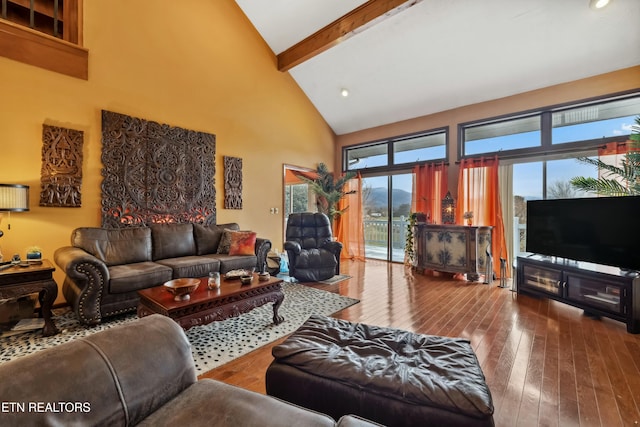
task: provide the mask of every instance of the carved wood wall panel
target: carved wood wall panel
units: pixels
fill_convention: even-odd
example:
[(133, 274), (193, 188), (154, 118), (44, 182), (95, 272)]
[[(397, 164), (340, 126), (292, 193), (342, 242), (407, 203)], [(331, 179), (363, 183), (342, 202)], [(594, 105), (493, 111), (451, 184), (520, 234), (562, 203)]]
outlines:
[(242, 158), (225, 156), (224, 158), (225, 196), (225, 209), (242, 209), (243, 202), (242, 197)]
[(216, 222), (215, 157), (215, 135), (171, 126), (102, 110), (102, 160), (103, 164), (102, 203), (102, 227), (122, 227), (166, 222), (179, 223), (188, 222), (210, 224)]
[(46, 207), (81, 207), (81, 192), (83, 151), (83, 131), (47, 125), (43, 125), (43, 137), (41, 179), (41, 188), (39, 205)]

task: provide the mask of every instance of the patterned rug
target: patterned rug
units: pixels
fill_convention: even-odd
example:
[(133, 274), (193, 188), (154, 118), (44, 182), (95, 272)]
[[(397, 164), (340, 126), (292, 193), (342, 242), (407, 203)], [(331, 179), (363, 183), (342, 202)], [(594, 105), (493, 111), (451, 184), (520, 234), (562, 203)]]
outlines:
[[(284, 300), (278, 312), (285, 320), (279, 325), (272, 324), (273, 312), (272, 304), (266, 304), (238, 317), (191, 328), (186, 333), (192, 346), (192, 352), (198, 375), (202, 374), (293, 332), (306, 321), (311, 314), (329, 315), (359, 302), (359, 300), (293, 283), (283, 283)], [(50, 337), (42, 337), (41, 330), (8, 337), (0, 338), (0, 364), (10, 360), (121, 324), (137, 319), (136, 313), (113, 318), (102, 324), (92, 327), (81, 326), (75, 316), (68, 308), (54, 310), (54, 318), (56, 325), (61, 332), (57, 335)]]

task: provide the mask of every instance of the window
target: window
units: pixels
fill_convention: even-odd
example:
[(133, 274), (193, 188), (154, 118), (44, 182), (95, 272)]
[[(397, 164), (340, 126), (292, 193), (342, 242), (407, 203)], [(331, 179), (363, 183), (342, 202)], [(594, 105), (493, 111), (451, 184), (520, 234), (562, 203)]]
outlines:
[(288, 218), (289, 214), (309, 211), (309, 184), (292, 184), (290, 185), (285, 185), (285, 218)]
[(0, 55), (32, 65), (86, 80), (88, 76), (88, 51), (82, 47), (82, 0), (0, 0)]
[(417, 136), (393, 142), (393, 154), (394, 152), (393, 164), (417, 163), (429, 160), (442, 159), (446, 158), (446, 136), (445, 132), (439, 132), (433, 134)]
[(365, 257), (397, 262), (403, 262), (405, 254), (404, 250), (408, 220), (411, 208), (412, 192), (412, 174), (395, 174), (363, 178), (362, 199)]
[(611, 102), (589, 105), (553, 112), (552, 117), (552, 143), (554, 144), (613, 137), (630, 134), (636, 115), (640, 114), (640, 98), (631, 98)]
[(605, 100), (592, 101), (560, 107), (550, 107), (537, 112), (522, 113), (508, 117), (471, 123), (461, 124), (459, 133), (461, 137), (460, 149), (461, 157), (479, 155), (499, 152), (501, 158), (514, 157), (526, 157), (542, 154), (559, 153), (579, 149), (593, 149), (602, 144), (613, 141), (625, 141), (631, 133), (631, 127), (635, 120), (635, 116), (640, 115), (640, 96), (636, 93)]
[(444, 162), (447, 154), (448, 128), (442, 128), (414, 134), (395, 137), (387, 140), (347, 147), (343, 148), (343, 170), (360, 170), (363, 178), (362, 199), (362, 207), (364, 234), (365, 257), (403, 263), (405, 254), (404, 250), (407, 226), (413, 199), (413, 166), (431, 161)]
[(465, 155), (470, 155), (532, 147), (537, 147), (541, 145), (541, 119), (539, 115), (535, 115), (537, 116), (514, 119), (486, 124), (481, 124), (464, 128)]
[(548, 160), (538, 160), (513, 164), (513, 214), (514, 240), (513, 244), (515, 256), (520, 255), (526, 252), (525, 248), (526, 234), (526, 205), (528, 200), (573, 198), (584, 197), (593, 197), (592, 193), (588, 194), (576, 189), (569, 184), (572, 177), (580, 176), (597, 178), (598, 171), (591, 166), (575, 160), (580, 155), (588, 155), (592, 153), (576, 153), (569, 155), (564, 155)]
[(387, 144), (374, 144), (348, 149), (346, 150), (347, 170), (354, 170), (388, 165), (388, 156), (387, 152), (388, 148)]
[(392, 168), (397, 165), (405, 168), (428, 161), (442, 160), (446, 159), (448, 134), (448, 129), (439, 129), (423, 133), (398, 137), (383, 141), (379, 141), (345, 148), (343, 152), (344, 170), (357, 170), (375, 168)]

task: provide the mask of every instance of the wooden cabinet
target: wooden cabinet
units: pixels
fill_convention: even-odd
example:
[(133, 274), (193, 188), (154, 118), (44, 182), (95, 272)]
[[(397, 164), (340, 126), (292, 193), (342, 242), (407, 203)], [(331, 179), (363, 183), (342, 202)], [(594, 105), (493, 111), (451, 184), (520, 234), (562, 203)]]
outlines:
[(40, 311), (45, 322), (43, 330), (43, 336), (49, 336), (57, 334), (59, 332), (52, 318), (51, 308), (58, 294), (58, 287), (56, 283), (53, 279), (52, 274), (55, 269), (51, 263), (47, 260), (42, 260), (42, 264), (32, 264), (27, 267), (23, 267), (20, 265), (15, 265), (0, 271), (0, 300), (7, 299), (16, 298), (34, 293), (39, 293)]
[(637, 272), (627, 272), (618, 268), (537, 255), (533, 255), (526, 257), (517, 257), (517, 292), (538, 296), (543, 296), (584, 309), (585, 313), (592, 315), (608, 317), (626, 323), (628, 332), (635, 333), (640, 333), (640, 277)]
[(416, 250), (415, 267), (421, 269), (467, 274), (467, 280), (478, 280), (480, 274), (485, 274), (488, 260), (487, 247), (490, 254), (492, 226), (484, 226), (441, 225), (422, 223), (418, 223), (414, 230)]

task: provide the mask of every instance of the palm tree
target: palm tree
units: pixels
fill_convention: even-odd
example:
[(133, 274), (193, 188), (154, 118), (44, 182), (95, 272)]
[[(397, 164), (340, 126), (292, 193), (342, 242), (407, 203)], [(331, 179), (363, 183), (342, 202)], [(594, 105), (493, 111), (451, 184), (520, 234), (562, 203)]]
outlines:
[(311, 190), (315, 193), (318, 212), (326, 214), (329, 218), (332, 225), (335, 217), (347, 209), (337, 210), (337, 204), (345, 195), (355, 193), (355, 191), (344, 191), (344, 187), (348, 181), (354, 177), (355, 173), (351, 171), (347, 172), (339, 178), (335, 179), (333, 174), (328, 169), (324, 163), (319, 163), (317, 167), (317, 178), (313, 179), (302, 178), (310, 185)]
[(640, 115), (635, 118), (635, 124), (632, 128), (631, 141), (631, 150), (626, 153), (620, 167), (605, 163), (599, 159), (595, 159), (583, 157), (578, 158), (579, 161), (596, 166), (599, 170), (603, 170), (605, 174), (597, 179), (588, 177), (575, 177), (570, 180), (571, 184), (577, 189), (602, 195), (619, 196), (640, 195)]

